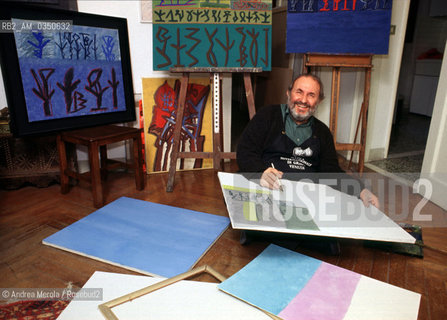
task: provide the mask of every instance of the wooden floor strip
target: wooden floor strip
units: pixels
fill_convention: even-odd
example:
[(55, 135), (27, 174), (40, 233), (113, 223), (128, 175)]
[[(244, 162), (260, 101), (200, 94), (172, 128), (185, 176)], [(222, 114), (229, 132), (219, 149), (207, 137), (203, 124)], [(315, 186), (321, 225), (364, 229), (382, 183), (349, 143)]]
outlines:
[[(26, 187), (11, 191), (0, 191), (0, 287), (66, 287), (68, 283), (80, 288), (96, 270), (102, 271), (135, 274), (134, 272), (87, 258), (42, 245), (41, 240), (95, 211), (88, 183), (80, 182), (71, 188), (69, 193), (61, 195), (59, 185), (53, 185), (47, 188)], [(340, 253), (336, 255), (298, 245), (296, 251), (382, 281), (422, 294), (418, 320), (431, 320), (444, 319), (447, 314), (447, 253), (447, 228), (423, 227), (423, 236), (425, 244), (434, 249), (424, 248), (424, 259), (388, 252), (375, 248), (365, 247), (362, 241), (339, 241)], [(146, 187), (143, 191), (136, 191), (133, 174), (124, 172), (116, 172), (109, 174), (105, 189), (105, 197), (107, 204), (123, 196), (220, 215), (228, 216), (216, 173), (212, 170), (177, 172), (174, 191), (166, 194), (167, 174), (152, 174), (147, 176)], [(227, 278), (238, 271), (260, 253), (268, 245), (268, 241), (258, 240), (246, 245), (240, 245), (240, 231), (229, 228), (202, 258), (196, 266), (208, 264)], [(442, 218), (446, 226), (447, 213), (430, 202), (425, 209), (436, 217), (437, 225)], [(420, 195), (410, 194), (410, 211), (420, 200)], [(211, 281), (204, 275), (194, 280)]]

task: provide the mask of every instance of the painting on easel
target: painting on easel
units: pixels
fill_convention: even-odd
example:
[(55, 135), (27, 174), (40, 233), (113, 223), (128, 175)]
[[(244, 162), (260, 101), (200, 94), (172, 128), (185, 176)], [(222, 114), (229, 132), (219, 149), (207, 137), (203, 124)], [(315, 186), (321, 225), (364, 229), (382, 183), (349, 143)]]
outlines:
[(175, 1), (153, 0), (153, 70), (168, 70), (173, 67), (178, 68), (208, 67), (219, 68), (261, 68), (265, 71), (271, 70), (272, 20), (272, 0), (179, 0)]
[(392, 0), (297, 0), (288, 2), (287, 26), (286, 53), (314, 53), (337, 54), (387, 54), (388, 52), (391, 18)]
[[(164, 172), (169, 170), (169, 162), (173, 144), (173, 135), (178, 105), (178, 97), (180, 89), (180, 79), (166, 78), (143, 78), (143, 97), (144, 135), (147, 173)], [(208, 78), (192, 78), (188, 85), (185, 107), (185, 111), (180, 138), (180, 151), (203, 152), (213, 151), (212, 139), (211, 106), (210, 86)], [(212, 168), (212, 159), (179, 159), (177, 163), (177, 170)]]

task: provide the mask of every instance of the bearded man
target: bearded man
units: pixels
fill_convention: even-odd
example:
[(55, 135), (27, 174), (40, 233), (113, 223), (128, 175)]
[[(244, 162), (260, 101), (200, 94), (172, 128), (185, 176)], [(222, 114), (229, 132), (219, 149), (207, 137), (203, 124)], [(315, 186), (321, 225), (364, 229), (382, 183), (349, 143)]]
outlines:
[[(337, 174), (338, 186), (341, 180), (350, 181), (357, 180), (348, 175), (340, 168), (334, 144), (333, 137), (328, 127), (322, 122), (313, 116), (319, 103), (324, 99), (323, 85), (317, 76), (310, 74), (303, 74), (294, 79), (287, 91), (288, 104), (267, 106), (259, 109), (244, 131), (238, 144), (237, 151), (237, 163), (241, 172), (262, 172), (260, 184), (265, 187), (276, 189), (281, 187), (279, 179), (284, 178), (298, 180), (302, 178), (307, 178), (312, 174)], [(358, 196), (363, 202), (365, 206), (373, 205), (379, 207), (379, 199), (359, 181), (359, 188), (352, 189), (346, 193)]]

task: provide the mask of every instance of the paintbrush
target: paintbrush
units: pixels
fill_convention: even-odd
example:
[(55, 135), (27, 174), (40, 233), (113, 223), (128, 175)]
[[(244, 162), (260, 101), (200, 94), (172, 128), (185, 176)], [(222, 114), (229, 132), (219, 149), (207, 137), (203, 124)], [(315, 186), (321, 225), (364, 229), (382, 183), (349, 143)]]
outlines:
[[(279, 189), (280, 191), (284, 191), (283, 186), (280, 179), (276, 176), (278, 184), (279, 184)], [(271, 163), (272, 168), (275, 169), (274, 165), (275, 164)]]

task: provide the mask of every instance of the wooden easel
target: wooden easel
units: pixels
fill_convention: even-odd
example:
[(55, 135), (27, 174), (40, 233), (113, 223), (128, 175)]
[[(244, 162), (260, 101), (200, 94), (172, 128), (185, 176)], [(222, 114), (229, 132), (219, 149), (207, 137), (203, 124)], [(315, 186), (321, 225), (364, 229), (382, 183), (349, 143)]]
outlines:
[[(221, 93), (220, 84), (220, 73), (243, 73), (247, 101), (250, 120), (254, 116), (255, 112), (254, 96), (252, 86), (251, 77), (251, 73), (261, 72), (263, 68), (171, 68), (169, 72), (176, 73), (182, 73), (181, 83), (179, 97), (173, 136), (173, 144), (170, 162), (166, 191), (172, 193), (175, 179), (177, 158), (213, 159), (213, 168), (216, 170), (221, 170), (221, 160), (226, 159), (236, 159), (236, 152), (223, 152), (222, 141), (222, 134), (220, 116)], [(212, 100), (213, 108), (213, 152), (180, 152), (180, 139), (185, 106), (186, 95), (189, 78), (190, 73), (208, 73), (212, 74), (213, 80)]]
[[(369, 102), (372, 62), (372, 55), (344, 55), (314, 54), (305, 54), (303, 66), (308, 73), (311, 67), (332, 67), (331, 109), (330, 112), (330, 130), (333, 135), (336, 150), (351, 151), (350, 161), (347, 168), (351, 168), (353, 155), (354, 151), (359, 151), (358, 173), (362, 174), (364, 167), (365, 146), (366, 142), (367, 122), (367, 117)], [(363, 68), (365, 72), (365, 80), (362, 106), (360, 111), (353, 143), (339, 143), (336, 138), (338, 117), (339, 98), (340, 90), (340, 78), (341, 68)], [(360, 141), (356, 143), (359, 131), (360, 129)]]

